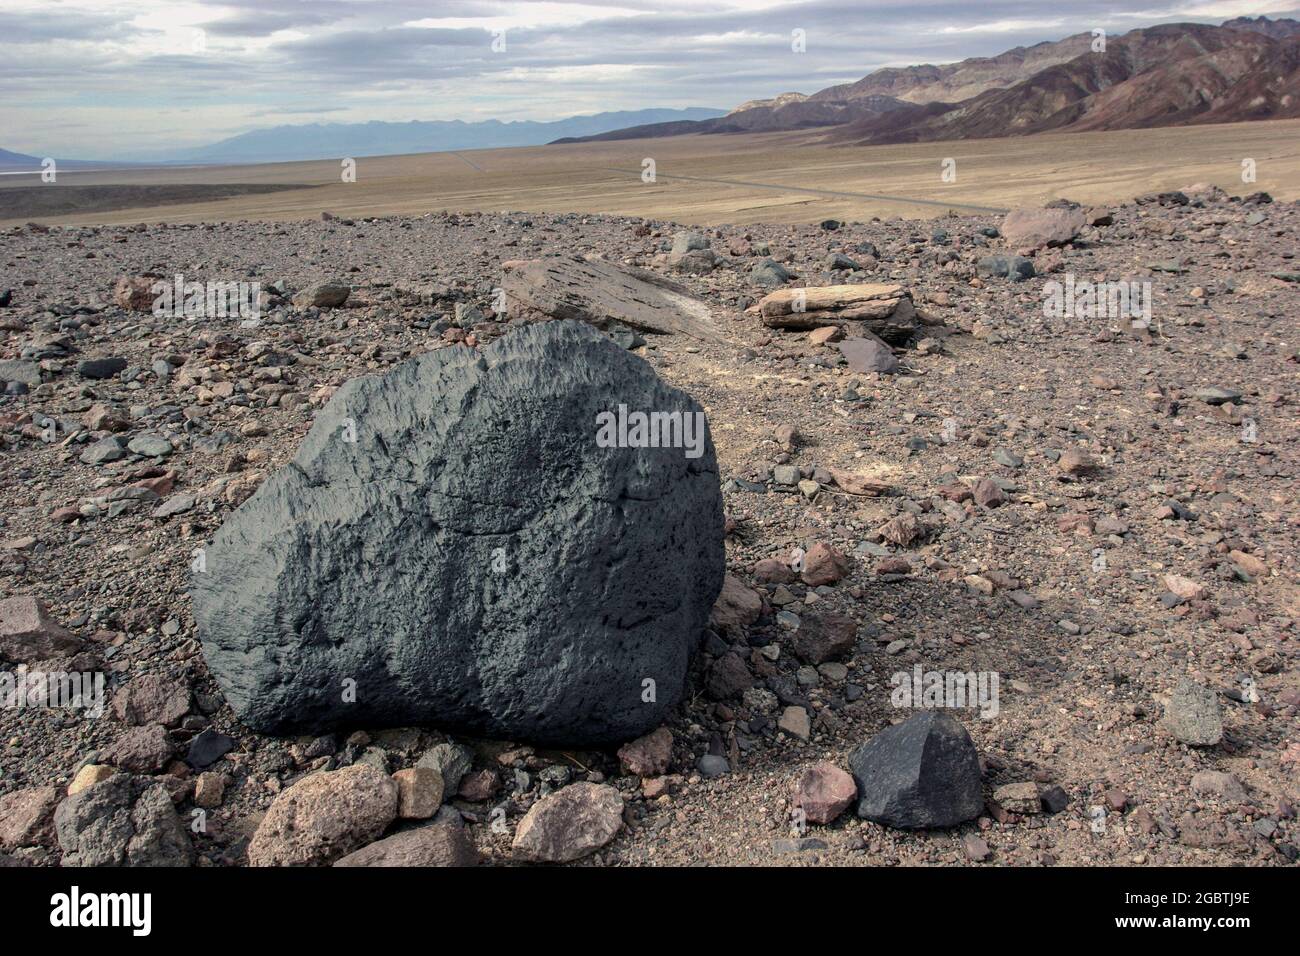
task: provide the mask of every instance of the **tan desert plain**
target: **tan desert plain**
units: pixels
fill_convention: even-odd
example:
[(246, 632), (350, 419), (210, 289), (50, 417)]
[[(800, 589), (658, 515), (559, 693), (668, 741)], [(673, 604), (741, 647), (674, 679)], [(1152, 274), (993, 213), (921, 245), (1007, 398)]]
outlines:
[[(813, 222), (828, 218), (852, 221), (894, 216), (925, 218), (953, 212), (989, 212), (1066, 197), (1084, 203), (1116, 203), (1147, 192), (1207, 181), (1235, 194), (1263, 189), (1282, 201), (1300, 198), (1300, 119), (1175, 128), (1051, 134), (956, 142), (854, 147), (824, 145), (810, 132), (693, 136), (355, 159), (355, 182), (343, 182), (343, 159), (254, 165), (60, 172), (54, 184), (40, 184), (38, 176), (0, 176), (0, 223), (101, 224), (314, 218), (327, 211), (340, 216), (416, 215), (443, 210), (603, 213), (662, 219), (697, 225)], [(236, 194), (215, 200), (197, 193), (225, 183)], [(1243, 179), (1243, 162), (1253, 160), (1254, 182)], [(158, 186), (170, 186), (167, 203), (157, 198)], [(654, 182), (642, 173), (653, 159)]]

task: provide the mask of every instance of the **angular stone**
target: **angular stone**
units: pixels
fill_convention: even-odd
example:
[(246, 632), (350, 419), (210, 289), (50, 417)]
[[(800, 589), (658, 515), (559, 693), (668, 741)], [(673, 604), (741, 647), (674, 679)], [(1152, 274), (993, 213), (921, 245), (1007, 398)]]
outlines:
[(151, 312), (159, 294), (154, 291), (154, 285), (161, 280), (149, 276), (128, 277), (118, 277), (113, 292), (113, 300), (119, 307), (130, 311)]
[(83, 647), (83, 641), (64, 629), (50, 618), (42, 602), (30, 594), (0, 600), (0, 654), (17, 663), (30, 663), (76, 653)]
[(398, 786), (390, 777), (369, 765), (358, 764), (335, 771), (313, 773), (301, 779), (277, 796), (257, 829), (249, 846), (249, 863), (253, 866), (319, 865), (329, 863), (374, 841), (396, 817), (398, 809)]
[(804, 557), (801, 577), (804, 583), (811, 587), (836, 583), (848, 574), (851, 566), (849, 558), (833, 546), (824, 542), (816, 542), (809, 548)]
[(293, 304), (299, 308), (334, 308), (342, 306), (350, 296), (351, 288), (346, 282), (336, 279), (329, 279), (315, 284), (297, 293), (293, 298)]
[[(393, 726), (433, 723), (493, 736), (569, 746), (611, 744), (633, 738), (661, 724), (683, 694), (687, 667), (722, 584), (724, 569), (722, 500), (714, 450), (704, 428), (697, 458), (681, 447), (601, 447), (596, 416), (626, 409), (702, 416), (698, 403), (662, 382), (647, 363), (580, 322), (548, 322), (515, 330), (481, 351), (457, 346), (423, 354), (382, 375), (357, 378), (340, 389), (320, 413), (290, 466), (269, 478), (223, 525), (206, 549), (206, 571), (193, 577), (194, 614), (208, 665), (242, 723), (261, 732), (317, 732), (339, 726)], [(644, 681), (655, 680), (655, 702), (643, 701)], [(339, 687), (355, 680), (355, 701), (344, 700)]]
[(334, 863), (334, 867), (466, 867), (478, 865), (479, 856), (467, 829), (443, 824), (432, 824), (389, 836), (341, 858)]
[(1185, 600), (1204, 600), (1208, 595), (1208, 591), (1205, 586), (1184, 576), (1170, 573), (1164, 576), (1164, 585), (1170, 592)]
[(115, 377), (127, 367), (126, 359), (119, 357), (104, 357), (83, 360), (77, 364), (77, 372), (81, 377), (96, 380), (106, 379)]
[(133, 725), (140, 725), (152, 723), (168, 726), (176, 725), (189, 711), (191, 700), (190, 688), (183, 680), (161, 674), (151, 673), (135, 677), (113, 697), (113, 710), (117, 717), (124, 722)]
[(103, 764), (89, 764), (81, 768), (75, 775), (68, 787), (67, 795), (72, 796), (116, 774), (117, 770), (111, 766)]
[(887, 728), (851, 753), (848, 764), (859, 789), (858, 816), (895, 828), (933, 828), (954, 826), (977, 817), (984, 807), (978, 755), (966, 729), (951, 715), (930, 710), (918, 713), (899, 724)]
[(741, 693), (753, 685), (753, 677), (746, 665), (739, 655), (734, 652), (729, 652), (716, 660), (710, 668), (706, 683), (706, 692), (713, 700), (725, 700)]
[(1020, 208), (1012, 210), (1005, 218), (1000, 227), (1000, 232), (1007, 247), (1022, 252), (1031, 252), (1047, 246), (1062, 246), (1073, 240), (1086, 223), (1086, 217), (1082, 209), (1056, 207), (1040, 209)]
[(204, 769), (219, 760), (235, 746), (236, 740), (209, 727), (197, 735), (191, 740), (186, 757), (186, 762), (195, 769)]
[(537, 802), (522, 819), (516, 829), (513, 848), (521, 858), (536, 862), (568, 862), (593, 853), (611, 841), (622, 826), (623, 800), (617, 789), (612, 786), (581, 782), (563, 788)]
[(1215, 746), (1221, 741), (1223, 734), (1223, 723), (1221, 706), (1215, 692), (1184, 677), (1175, 689), (1165, 709), (1162, 724), (1179, 742), (1194, 746)]
[(671, 763), (673, 739), (673, 733), (666, 727), (660, 727), (650, 734), (630, 742), (619, 749), (617, 755), (624, 773), (642, 777), (656, 777), (666, 773)]
[(40, 367), (37, 362), (21, 360), (0, 360), (0, 383), (11, 382), (18, 382), (30, 388), (35, 388), (41, 384)]
[(877, 337), (851, 337), (839, 343), (840, 351), (853, 371), (860, 373), (896, 374), (898, 370), (898, 362), (889, 346)]
[(756, 622), (762, 612), (762, 597), (737, 577), (727, 574), (724, 578), (723, 586), (710, 617), (710, 626), (716, 629), (726, 631), (738, 631)]
[(62, 798), (56, 787), (25, 788), (0, 796), (0, 849), (10, 850), (47, 843), (52, 835), (52, 820), (54, 811)]
[(783, 711), (777, 722), (778, 729), (802, 741), (807, 741), (811, 734), (811, 723), (806, 708), (799, 706), (787, 706)]
[(150, 778), (116, 774), (69, 797), (55, 810), (54, 823), (59, 844), (63, 851), (62, 866), (118, 867), (189, 866), (193, 861), (193, 850), (189, 837), (176, 813), (167, 786)]
[(165, 767), (175, 754), (175, 747), (168, 736), (166, 729), (159, 724), (131, 727), (104, 752), (105, 761), (120, 769), (141, 774), (156, 773)]
[(1236, 777), (1228, 773), (1210, 770), (1197, 772), (1192, 778), (1191, 785), (1193, 792), (1210, 795), (1229, 802), (1235, 802), (1244, 801), (1247, 797), (1246, 789)]
[(1023, 781), (1000, 786), (994, 790), (993, 799), (1006, 811), (1019, 814), (1036, 814), (1042, 811), (1042, 800), (1036, 783), (1032, 781)]
[(403, 819), (427, 819), (436, 814), (444, 799), (444, 781), (441, 773), (436, 769), (416, 767), (400, 770), (393, 774), (393, 780), (397, 784), (399, 801), (398, 816)]
[(224, 798), (225, 784), (225, 778), (223, 774), (212, 772), (205, 772), (198, 775), (195, 782), (194, 802), (196, 806), (212, 809), (220, 806)]
[(856, 644), (858, 624), (854, 619), (840, 612), (828, 612), (824, 614), (807, 613), (802, 617), (800, 625), (793, 638), (793, 652), (805, 663), (818, 665), (831, 660), (842, 659), (851, 653)]
[(85, 464), (94, 465), (116, 461), (126, 457), (127, 450), (119, 439), (113, 436), (107, 436), (87, 446), (79, 457), (80, 461)]
[(815, 764), (803, 772), (794, 783), (792, 804), (803, 809), (807, 822), (825, 825), (832, 822), (855, 800), (857, 793), (856, 785), (850, 774), (831, 763), (823, 761)]
[(430, 768), (439, 772), (443, 780), (444, 797), (448, 794), (455, 794), (459, 789), (462, 779), (469, 771), (473, 762), (473, 751), (466, 747), (453, 743), (445, 742), (436, 745), (426, 752), (416, 763), (416, 768)]

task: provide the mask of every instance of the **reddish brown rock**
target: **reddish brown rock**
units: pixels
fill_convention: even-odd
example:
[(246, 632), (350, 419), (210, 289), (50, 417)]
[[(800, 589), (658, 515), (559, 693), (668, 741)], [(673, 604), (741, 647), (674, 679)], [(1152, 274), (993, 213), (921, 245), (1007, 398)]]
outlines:
[(255, 866), (318, 865), (331, 862), (373, 842), (396, 817), (398, 808), (398, 786), (388, 775), (367, 764), (358, 764), (335, 771), (314, 773), (296, 782), (277, 797), (261, 822), (249, 846), (249, 864)]
[(1057, 468), (1065, 475), (1073, 477), (1083, 477), (1094, 474), (1100, 470), (1100, 465), (1085, 452), (1076, 448), (1071, 448), (1062, 453), (1057, 462)]
[(173, 726), (189, 713), (191, 701), (190, 689), (183, 680), (159, 674), (145, 674), (134, 678), (115, 695), (113, 702), (114, 714), (123, 722), (134, 725), (155, 724)]
[(762, 597), (733, 574), (725, 575), (722, 589), (710, 615), (710, 625), (716, 629), (727, 631), (738, 631), (754, 623), (760, 616), (762, 609)]
[(104, 760), (116, 768), (140, 774), (155, 773), (163, 769), (175, 754), (175, 748), (165, 728), (157, 724), (131, 727), (104, 752)]
[(774, 558), (765, 558), (755, 563), (752, 573), (755, 580), (761, 583), (774, 584), (789, 584), (796, 580), (797, 576), (788, 564)]
[(416, 767), (400, 770), (393, 774), (393, 780), (397, 784), (399, 801), (398, 816), (403, 819), (428, 819), (436, 814), (444, 799), (444, 781), (441, 771), (425, 767)]
[(459, 794), (461, 798), (471, 802), (479, 802), (491, 799), (498, 789), (499, 780), (495, 771), (491, 769), (483, 769), (466, 774), (461, 780)]
[(982, 506), (991, 508), (1000, 506), (1006, 502), (1007, 498), (1001, 487), (995, 482), (988, 478), (982, 478), (976, 484), (973, 490), (973, 497), (976, 503)]
[(337, 860), (333, 865), (337, 867), (466, 867), (478, 865), (479, 856), (468, 831), (463, 827), (441, 824), (434, 824), (395, 834), (370, 844)]
[(739, 694), (753, 686), (753, 677), (748, 668), (738, 654), (730, 652), (715, 660), (710, 669), (706, 684), (706, 692), (713, 700), (724, 700)]
[(610, 842), (622, 826), (624, 803), (619, 791), (608, 785), (580, 782), (565, 787), (535, 804), (518, 824), (512, 848), (523, 859), (536, 862), (568, 862), (593, 853)]
[(806, 663), (816, 665), (845, 657), (851, 652), (856, 644), (857, 622), (847, 615), (837, 612), (829, 612), (825, 614), (805, 613), (793, 638), (793, 648), (796, 655)]
[(838, 582), (848, 574), (850, 566), (849, 560), (844, 554), (825, 542), (817, 542), (810, 547), (805, 555), (803, 570), (801, 576), (805, 584), (814, 587)]
[(655, 777), (666, 773), (671, 763), (673, 738), (671, 731), (666, 727), (660, 727), (651, 733), (626, 744), (618, 750), (618, 756), (624, 773), (642, 777)]
[(1163, 581), (1168, 590), (1182, 599), (1192, 601), (1205, 599), (1208, 595), (1208, 590), (1201, 584), (1181, 575), (1171, 573), (1165, 575)]
[(160, 280), (146, 276), (137, 277), (120, 277), (115, 284), (113, 295), (115, 304), (128, 311), (151, 312), (158, 297), (153, 290), (154, 284)]
[(1037, 209), (1031, 208), (1019, 208), (1011, 211), (1004, 219), (999, 230), (1008, 248), (1023, 253), (1031, 253), (1045, 247), (1065, 245), (1074, 239), (1087, 220), (1083, 210), (1066, 208)]
[(0, 600), (0, 654), (16, 663), (30, 663), (75, 653), (82, 648), (83, 642), (51, 619), (41, 601), (30, 594)]
[(915, 516), (906, 512), (892, 519), (880, 528), (880, 535), (887, 541), (901, 547), (909, 547), (915, 542), (924, 536), (924, 530)]
[(56, 787), (35, 787), (22, 789), (0, 796), (0, 849), (11, 850), (26, 846), (33, 846), (52, 842), (52, 820), (54, 811), (62, 798)]
[(876, 565), (875, 572), (878, 575), (894, 575), (896, 574), (907, 575), (912, 573), (912, 567), (910, 563), (906, 558), (900, 557), (889, 557), (882, 560)]
[(792, 799), (794, 806), (802, 808), (808, 822), (819, 824), (830, 824), (855, 800), (857, 793), (856, 785), (851, 775), (830, 762), (818, 762), (803, 772), (795, 782)]

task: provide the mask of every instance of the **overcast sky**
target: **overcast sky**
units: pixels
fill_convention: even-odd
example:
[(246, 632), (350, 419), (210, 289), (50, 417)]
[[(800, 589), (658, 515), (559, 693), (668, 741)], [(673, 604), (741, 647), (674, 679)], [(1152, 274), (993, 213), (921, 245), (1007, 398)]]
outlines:
[[(253, 128), (291, 123), (466, 119), (553, 119), (605, 110), (696, 106), (728, 108), (750, 99), (856, 80), (877, 67), (958, 60), (1101, 28), (1111, 33), (1172, 20), (1215, 22), (1241, 15), (1295, 16), (1300, 0), (827, 0), (328, 0), (270, 3), (265, 0), (0, 0), (0, 148), (47, 157), (109, 159), (204, 144)], [(806, 31), (806, 53), (792, 52), (791, 37), (795, 29)], [(504, 49), (493, 50), (494, 32), (504, 30)]]

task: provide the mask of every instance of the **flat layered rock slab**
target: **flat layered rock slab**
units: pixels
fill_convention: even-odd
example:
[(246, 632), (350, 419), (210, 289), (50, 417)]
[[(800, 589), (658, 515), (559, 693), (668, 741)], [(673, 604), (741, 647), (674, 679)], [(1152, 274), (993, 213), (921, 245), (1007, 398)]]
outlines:
[(619, 326), (657, 334), (679, 334), (710, 343), (731, 344), (716, 326), (709, 305), (682, 286), (652, 272), (593, 257), (553, 256), (540, 259), (503, 262), (504, 279), (503, 288), (509, 317), (527, 320), (568, 319), (585, 322), (603, 330)]
[(865, 329), (887, 341), (900, 343), (915, 331), (917, 319), (910, 292), (898, 284), (864, 283), (819, 287), (782, 289), (764, 296), (750, 311), (758, 313), (768, 328), (790, 330), (809, 330), (827, 326), (839, 326), (861, 323)]

